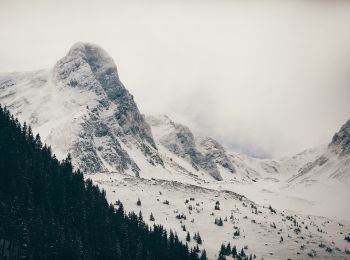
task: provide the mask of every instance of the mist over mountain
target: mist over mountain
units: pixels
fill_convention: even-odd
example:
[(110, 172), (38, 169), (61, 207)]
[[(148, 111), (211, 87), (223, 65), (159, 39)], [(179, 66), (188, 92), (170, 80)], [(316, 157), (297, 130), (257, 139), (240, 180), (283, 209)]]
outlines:
[[(130, 1), (92, 0), (87, 4), (82, 0), (71, 1), (63, 0), (55, 2), (42, 0), (24, 1), (1, 0), (0, 12), (1, 44), (0, 53), (0, 72), (36, 70), (52, 66), (67, 53), (72, 44), (78, 41), (94, 42), (105, 48), (117, 63), (122, 82), (133, 95), (141, 112), (147, 114), (166, 114), (176, 122), (186, 125), (195, 133), (213, 138), (238, 152), (266, 158), (276, 158), (280, 156), (291, 156), (305, 149), (326, 143), (349, 118), (350, 105), (348, 101), (350, 94), (349, 82), (350, 38), (350, 2), (341, 0), (325, 1), (300, 1), (288, 0), (278, 3), (268, 0), (250, 2), (242, 1), (210, 0), (166, 1), (150, 0), (151, 4), (145, 4), (142, 0)], [(154, 94), (159, 98), (155, 103)]]
[[(212, 138), (197, 136), (186, 126), (173, 122), (168, 116), (148, 116), (146, 121), (145, 116), (140, 112), (132, 96), (119, 79), (117, 68), (112, 58), (100, 47), (94, 44), (79, 42), (72, 46), (66, 56), (59, 60), (51, 70), (43, 70), (35, 72), (2, 74), (0, 78), (2, 92), (0, 101), (4, 104), (17, 116), (24, 121), (31, 124), (35, 131), (40, 132), (46, 142), (50, 144), (59, 158), (63, 158), (68, 152), (72, 154), (74, 165), (87, 173), (108, 172), (122, 172), (138, 176), (143, 169), (151, 166), (158, 167), (162, 170), (173, 167), (166, 164), (167, 157), (162, 156), (159, 151), (160, 145), (173, 155), (179, 157), (191, 165), (188, 171), (196, 173), (202, 171), (217, 180), (222, 180), (221, 170), (231, 175), (237, 172), (236, 167), (238, 154), (227, 150), (220, 144)], [(347, 151), (348, 141), (347, 131), (348, 127), (344, 125), (340, 132), (334, 136), (331, 147), (342, 146), (342, 152)], [(251, 178), (250, 174), (261, 175), (258, 170), (246, 163), (241, 174)], [(261, 160), (252, 158), (248, 159), (261, 165)], [(268, 159), (265, 164), (272, 163)]]
[[(43, 141), (51, 146), (53, 152), (58, 159), (64, 159), (70, 152), (74, 169), (79, 169), (99, 187), (105, 189), (108, 202), (113, 203), (121, 198), (127, 210), (142, 210), (142, 214), (150, 214), (168, 229), (176, 230), (183, 242), (187, 239), (187, 232), (195, 233), (200, 232), (204, 239), (201, 245), (192, 240), (192, 246), (199, 246), (207, 250), (209, 259), (217, 259), (217, 250), (222, 243), (231, 242), (244, 249), (248, 242), (246, 252), (264, 257), (271, 256), (271, 250), (278, 259), (292, 256), (299, 259), (310, 254), (324, 258), (331, 257), (345, 260), (347, 256), (343, 234), (349, 232), (350, 209), (345, 206), (349, 193), (348, 186), (350, 182), (350, 121), (344, 124), (331, 140), (324, 140), (325, 145), (310, 148), (295, 155), (273, 159), (259, 159), (246, 154), (232, 151), (216, 140), (199, 134), (180, 122), (176, 122), (166, 115), (142, 115), (133, 96), (120, 80), (116, 64), (106, 51), (95, 44), (78, 42), (50, 69), (28, 72), (0, 73), (0, 103), (22, 122), (29, 124), (35, 134), (39, 133)], [(263, 239), (272, 245), (272, 249), (260, 245)], [(303, 249), (295, 250), (295, 241), (303, 244)], [(154, 92), (154, 103), (160, 98)], [(288, 227), (291, 220), (294, 228)]]

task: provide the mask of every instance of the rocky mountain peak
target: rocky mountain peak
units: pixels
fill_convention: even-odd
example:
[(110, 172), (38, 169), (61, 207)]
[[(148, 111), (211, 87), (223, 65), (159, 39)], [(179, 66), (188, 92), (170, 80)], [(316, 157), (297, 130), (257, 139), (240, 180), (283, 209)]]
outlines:
[[(0, 88), (7, 89), (0, 96), (5, 104), (12, 108), (15, 114), (33, 125), (35, 130), (46, 132), (44, 141), (50, 144), (60, 156), (64, 157), (68, 152), (72, 154), (74, 165), (87, 173), (106, 172), (125, 172), (138, 174), (140, 169), (135, 160), (141, 158), (148, 161), (152, 165), (163, 165), (163, 162), (157, 150), (150, 127), (136, 105), (133, 97), (120, 81), (117, 70), (117, 66), (107, 52), (95, 44), (79, 42), (73, 45), (66, 55), (56, 63), (52, 70), (39, 73), (12, 75), (0, 78)], [(138, 158), (129, 153), (129, 150), (139, 151)]]
[(330, 148), (341, 155), (350, 154), (350, 120), (348, 120), (333, 137), (331, 142), (329, 145)]
[(68, 52), (67, 56), (81, 56), (85, 57), (88, 61), (92, 63), (95, 62), (102, 64), (107, 62), (105, 61), (109, 61), (110, 63), (114, 63), (113, 60), (105, 50), (101, 47), (96, 44), (92, 43), (77, 42), (72, 46)]
[(96, 76), (98, 80), (102, 80), (117, 81), (113, 83), (120, 83), (116, 65), (113, 60), (105, 50), (95, 44), (78, 42), (79, 43), (74, 44), (67, 54), (67, 58), (71, 58), (74, 60), (79, 60), (81, 59), (89, 65), (91, 70)]
[(232, 173), (236, 172), (234, 166), (227, 155), (225, 150), (218, 142), (211, 138), (206, 138), (196, 137), (187, 126), (175, 122), (165, 115), (161, 115), (159, 116), (147, 116), (147, 122), (152, 126), (155, 136), (163, 146), (176, 155), (185, 159), (190, 162), (193, 168), (198, 171), (201, 169), (205, 171), (215, 179), (218, 180), (222, 180), (222, 178), (218, 165), (228, 169)]
[(150, 129), (143, 116), (139, 111), (133, 97), (119, 79), (117, 68), (112, 58), (100, 47), (94, 44), (78, 42), (71, 48), (66, 56), (56, 63), (54, 70), (54, 74), (57, 84), (66, 87), (71, 87), (94, 92), (97, 96), (99, 108), (104, 107), (108, 110), (110, 106), (114, 106), (116, 110), (114, 115), (124, 134), (135, 136), (140, 143), (144, 139), (154, 150), (156, 147)]
[(120, 81), (118, 76), (117, 67), (112, 58), (102, 48), (95, 44), (78, 42), (72, 46), (67, 55), (57, 62), (54, 68), (54, 75), (58, 82), (63, 81), (64, 84), (73, 87), (78, 87), (89, 90), (94, 90), (97, 94), (101, 94), (101, 92), (106, 92), (109, 97), (122, 96), (129, 94)]

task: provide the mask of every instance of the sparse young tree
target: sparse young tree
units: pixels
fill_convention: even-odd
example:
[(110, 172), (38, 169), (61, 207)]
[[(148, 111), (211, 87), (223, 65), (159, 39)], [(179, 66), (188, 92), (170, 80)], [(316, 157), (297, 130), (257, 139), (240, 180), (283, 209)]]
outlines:
[(218, 226), (223, 226), (223, 222), (221, 218), (221, 216), (218, 221), (218, 225), (217, 223)]
[(151, 213), (150, 216), (150, 221), (155, 221), (155, 219), (153, 215), (153, 213)]
[(350, 233), (347, 237), (346, 235), (344, 239), (349, 242), (350, 242)]
[(214, 210), (220, 210), (220, 202), (218, 201), (216, 201), (214, 208)]
[(198, 244), (202, 244), (202, 239), (198, 231), (197, 236), (197, 242)]
[(186, 241), (189, 242), (191, 241), (191, 237), (189, 232), (187, 232)]

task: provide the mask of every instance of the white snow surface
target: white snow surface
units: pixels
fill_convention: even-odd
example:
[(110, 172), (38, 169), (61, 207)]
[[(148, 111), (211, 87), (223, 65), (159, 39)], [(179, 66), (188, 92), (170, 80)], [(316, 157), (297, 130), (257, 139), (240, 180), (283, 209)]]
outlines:
[[(205, 248), (208, 254), (209, 259), (216, 259), (221, 243), (230, 243), (240, 249), (246, 246), (245, 253), (257, 255), (257, 259), (309, 259), (308, 253), (320, 259), (350, 259), (345, 250), (349, 247), (348, 242), (344, 240), (344, 235), (350, 232), (350, 220), (342, 220), (306, 214), (302, 214), (287, 210), (277, 210), (274, 214), (265, 206), (253, 202), (247, 198), (231, 191), (206, 188), (202, 186), (189, 184), (177, 181), (138, 178), (117, 174), (98, 174), (90, 176), (94, 182), (105, 189), (109, 202), (114, 203), (118, 200), (122, 201), (126, 211), (142, 212), (144, 219), (149, 225), (160, 224), (176, 232), (181, 240), (185, 242), (187, 231), (193, 236), (195, 232), (199, 232), (203, 240), (203, 244), (198, 246), (201, 250)], [(223, 226), (214, 225), (215, 218), (222, 218)], [(220, 204), (220, 210), (213, 210), (217, 200)], [(179, 214), (184, 214), (187, 219), (179, 219), (175, 217)], [(234, 232), (239, 228), (241, 236), (234, 236)], [(149, 217), (152, 212), (155, 218), (154, 222), (150, 221)], [(196, 243), (192, 239), (189, 244), (192, 248)], [(141, 201), (141, 206), (137, 206), (138, 197)], [(333, 252), (326, 252), (327, 248), (331, 248)], [(185, 225), (186, 232), (182, 230)], [(280, 241), (283, 236), (283, 242)]]

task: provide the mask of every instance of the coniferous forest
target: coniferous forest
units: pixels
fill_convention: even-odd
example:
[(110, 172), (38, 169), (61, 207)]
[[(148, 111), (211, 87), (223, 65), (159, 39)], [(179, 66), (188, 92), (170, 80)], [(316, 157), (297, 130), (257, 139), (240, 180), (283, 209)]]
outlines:
[(147, 226), (143, 220), (141, 214), (130, 213), (126, 215), (121, 204), (117, 208), (108, 204), (104, 191), (100, 189), (89, 180), (84, 181), (83, 174), (78, 170), (73, 172), (70, 155), (63, 161), (57, 160), (49, 147), (42, 143), (39, 135), (33, 136), (30, 126), (20, 124), (5, 108), (0, 107), (0, 259), (158, 259), (199, 259), (198, 255), (181, 242), (173, 232), (167, 232), (161, 225)]

